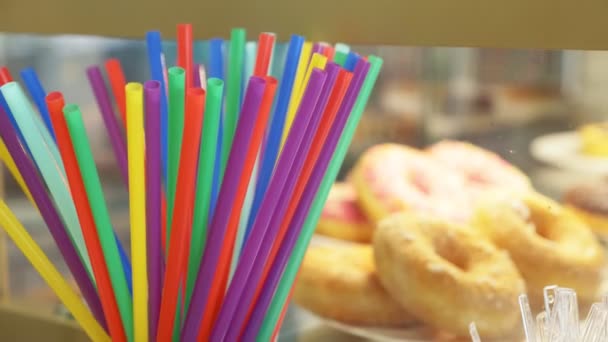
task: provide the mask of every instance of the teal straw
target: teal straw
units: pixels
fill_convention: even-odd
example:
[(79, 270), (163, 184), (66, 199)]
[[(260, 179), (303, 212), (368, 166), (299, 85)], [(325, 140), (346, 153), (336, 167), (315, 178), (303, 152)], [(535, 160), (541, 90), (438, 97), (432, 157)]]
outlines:
[(91, 265), (76, 211), (63, 167), (63, 163), (57, 148), (46, 127), (28, 100), (19, 84), (15, 82), (11, 82), (4, 84), (0, 89), (9, 107), (24, 138), (23, 144), (26, 144), (48, 188), (59, 213), (67, 228), (72, 243), (78, 252), (79, 256), (85, 267), (90, 278), (94, 281)]
[(335, 51), (338, 52), (344, 53), (346, 56), (350, 51), (350, 46), (346, 44), (342, 43), (336, 43), (335, 46)]
[(261, 147), (257, 155), (255, 164), (250, 178), (246, 195), (241, 212), (234, 248), (229, 276), (229, 284), (233, 276), (237, 264), (240, 257), (249, 216), (250, 214), (254, 198), (260, 164)]
[(255, 66), (255, 62), (257, 51), (257, 42), (253, 41), (251, 42), (247, 42), (245, 48), (244, 74), (244, 83), (246, 84), (251, 76), (253, 75), (253, 71)]
[(257, 336), (257, 341), (270, 341), (283, 309), (286, 304), (294, 282), (303, 259), (328, 196), (329, 192), (337, 177), (348, 150), (356, 129), (372, 91), (383, 63), (381, 58), (374, 56), (369, 56), (370, 69), (351, 113), (319, 189), (303, 227), (302, 232), (293, 251), (266, 315), (260, 331)]

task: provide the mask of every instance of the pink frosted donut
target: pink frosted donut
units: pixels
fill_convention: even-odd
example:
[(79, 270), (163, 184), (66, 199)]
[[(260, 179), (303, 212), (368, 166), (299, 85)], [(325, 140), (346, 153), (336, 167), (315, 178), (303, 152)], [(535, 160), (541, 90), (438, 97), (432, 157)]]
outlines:
[(466, 189), (464, 177), (460, 173), (450, 171), (441, 163), (423, 152), (406, 146), (394, 144), (384, 144), (374, 146), (366, 151), (359, 160), (352, 171), (350, 179), (356, 190), (361, 207), (368, 217), (377, 222), (392, 213), (408, 210), (432, 215), (452, 221), (462, 222), (468, 220), (472, 211), (470, 204), (470, 199)]
[(367, 218), (359, 206), (356, 192), (353, 186), (347, 182), (338, 182), (333, 185), (321, 216), (317, 226), (316, 232), (320, 234), (344, 240), (367, 243), (371, 242), (374, 230), (374, 226)]
[(531, 190), (531, 185), (529, 180), (523, 173), (496, 154), (466, 142), (444, 140), (429, 147), (427, 150), (431, 156), (444, 164), (444, 168), (450, 169), (461, 174), (465, 177), (468, 190), (476, 197), (482, 192), (489, 190), (495, 191), (500, 190), (525, 193)]

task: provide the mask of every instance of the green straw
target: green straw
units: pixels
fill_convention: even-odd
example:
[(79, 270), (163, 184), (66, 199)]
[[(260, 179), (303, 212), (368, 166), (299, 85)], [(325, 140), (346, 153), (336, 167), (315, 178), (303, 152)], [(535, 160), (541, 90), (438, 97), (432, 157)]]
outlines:
[(231, 33), (231, 37), (229, 49), (229, 63), (227, 75), (226, 103), (225, 108), (223, 140), (222, 145), (221, 175), (220, 179), (223, 179), (224, 171), (230, 151), (235, 132), (239, 114), (243, 71), (243, 61), (245, 50), (246, 30), (239, 28), (234, 28)]
[(339, 65), (343, 67), (346, 60), (347, 56), (348, 53), (345, 53), (340, 51), (336, 51), (334, 55), (334, 62)]
[(374, 56), (369, 56), (370, 69), (362, 87), (335, 151), (303, 227), (302, 232), (296, 244), (274, 296), (257, 337), (256, 341), (270, 341), (277, 323), (291, 291), (296, 276), (313, 234), (331, 188), (337, 177), (356, 129), (376, 81), (383, 62), (381, 58)]
[(25, 141), (21, 142), (27, 145), (56, 206), (66, 228), (68, 234), (91, 280), (95, 283), (95, 279), (93, 275), (87, 249), (85, 244), (75, 206), (68, 185), (62, 161), (58, 154), (58, 150), (46, 127), (28, 100), (20, 85), (15, 82), (10, 82), (1, 87), (1, 91), (5, 98)]
[(222, 103), (222, 95), (224, 87), (224, 83), (221, 79), (215, 78), (209, 78), (207, 85), (207, 89), (202, 138), (200, 146), (198, 172), (196, 187), (196, 196), (192, 230), (190, 254), (187, 283), (187, 294), (185, 311), (187, 312), (200, 265), (206, 241), (209, 216), (209, 211), (213, 178), (213, 166), (215, 162), (215, 154), (218, 137), (220, 111)]
[(184, 120), (185, 92), (185, 69), (178, 67), (171, 67), (168, 71), (169, 95), (168, 142), (168, 164), (167, 187), (167, 211), (166, 216), (167, 220), (166, 229), (166, 241), (167, 251), (169, 247), (172, 218), (174, 205), (178, 171), (179, 171), (179, 163), (183, 132)]
[(102, 187), (91, 149), (90, 143), (88, 139), (79, 107), (75, 105), (67, 105), (64, 109), (64, 114), (79, 166), (97, 230), (116, 299), (128, 341), (133, 341), (133, 323), (132, 302), (127, 283), (111, 222), (109, 213), (105, 202)]

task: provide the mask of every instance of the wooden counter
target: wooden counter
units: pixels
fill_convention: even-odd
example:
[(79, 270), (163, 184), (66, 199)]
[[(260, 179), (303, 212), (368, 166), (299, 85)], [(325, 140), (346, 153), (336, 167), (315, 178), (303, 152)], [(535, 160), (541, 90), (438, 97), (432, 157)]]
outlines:
[(4, 0), (0, 2), (0, 31), (51, 34), (71, 33), (142, 38), (147, 30), (160, 29), (165, 37), (174, 36), (176, 23), (187, 22), (195, 23), (195, 36), (202, 39), (218, 36), (228, 37), (230, 27), (239, 26), (247, 28), (251, 36), (263, 31), (277, 32), (281, 40), (287, 40), (290, 33), (304, 34), (312, 40), (340, 41), (355, 44), (426, 46), (465, 46), (519, 48), (581, 49), (608, 49), (608, 40), (605, 36), (605, 15), (608, 11), (608, 1), (596, 0), (516, 0), (504, 1), (470, 0), (449, 1), (443, 0), (412, 0), (336, 1), (318, 0), (298, 1), (276, 0), (241, 1), (235, 0), (210, 1), (190, 0), (177, 2), (171, 1), (117, 0), (95, 1), (69, 0), (37, 1), (35, 9), (32, 1)]

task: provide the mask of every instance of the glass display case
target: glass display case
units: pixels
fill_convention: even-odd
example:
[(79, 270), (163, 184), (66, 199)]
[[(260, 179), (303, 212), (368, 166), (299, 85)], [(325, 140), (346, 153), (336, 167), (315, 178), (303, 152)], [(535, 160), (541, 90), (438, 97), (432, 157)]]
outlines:
[[(304, 16), (289, 24), (270, 16), (309, 8), (303, 4), (289, 5), (271, 1), (275, 13), (265, 3), (246, 14), (225, 9), (234, 2), (228, 1), (214, 9), (255, 32), (269, 29), (277, 31), (280, 52), (290, 32), (301, 32), (317, 40), (346, 42), (363, 55), (373, 54), (384, 58), (384, 66), (340, 172), (339, 181), (330, 198), (304, 264), (278, 341), (354, 341), (363, 340), (454, 341), (467, 339), (454, 324), (436, 318), (458, 320), (458, 309), (445, 302), (442, 308), (454, 315), (436, 315), (439, 305), (420, 308), (421, 302), (394, 293), (420, 290), (419, 296), (433, 296), (398, 277), (384, 275), (392, 270), (377, 270), (375, 263), (391, 247), (389, 221), (404, 212), (413, 214), (393, 225), (415, 225), (412, 219), (437, 213), (433, 205), (457, 208), (456, 216), (469, 209), (466, 219), (451, 220), (436, 214), (449, 229), (452, 224), (473, 229), (469, 234), (515, 257), (504, 266), (524, 283), (530, 284), (530, 266), (519, 265), (538, 261), (520, 259), (505, 235), (477, 231), (497, 221), (479, 219), (485, 203), (507, 206), (506, 199), (523, 203), (528, 214), (508, 218), (522, 220), (523, 230), (529, 229), (548, 250), (567, 255), (560, 262), (572, 265), (572, 274), (589, 266), (590, 282), (597, 282), (590, 297), (579, 296), (582, 308), (606, 292), (604, 249), (608, 226), (605, 222), (608, 167), (608, 97), (608, 53), (600, 50), (608, 47), (598, 30), (603, 4), (576, 6), (581, 14), (568, 13), (574, 5), (543, 2), (545, 6), (517, 1), (502, 5), (470, 0), (446, 7), (435, 2), (398, 4), (381, 0), (368, 15), (369, 4), (354, 2), (352, 13), (343, 15), (337, 4), (314, 16)], [(19, 21), (24, 15), (39, 16), (11, 1), (0, 3), (0, 12), (10, 13), (0, 29), (0, 63), (15, 71), (33, 66), (48, 89), (63, 89), (65, 97), (80, 103), (119, 238), (129, 245), (128, 196), (121, 182), (106, 132), (97, 128), (103, 123), (90, 89), (86, 85), (86, 67), (113, 57), (121, 59), (129, 80), (143, 81), (147, 77), (145, 43), (135, 38), (151, 27), (174, 28), (170, 19), (157, 20), (166, 8), (163, 4), (148, 7), (149, 17), (128, 25), (106, 25), (105, 16), (124, 18), (136, 8), (85, 10), (75, 1), (65, 0), (56, 5), (42, 4), (40, 9), (54, 24)], [(85, 340), (50, 290), (13, 245), (0, 232), (0, 341), (9, 327), (30, 314), (16, 313), (15, 308), (53, 318), (29, 318), (59, 340)], [(63, 274), (69, 273), (40, 217), (5, 171), (0, 188), (7, 202)], [(473, 168), (475, 183), (490, 173), (502, 187), (491, 194), (459, 196), (475, 187), (471, 182), (441, 194), (435, 202), (411, 204), (396, 188), (410, 186), (430, 199), (430, 187), (448, 187), (446, 179)], [(434, 237), (428, 247), (462, 274), (471, 274), (475, 262), (469, 260), (460, 265), (457, 251), (463, 241), (456, 239), (444, 252)], [(448, 146), (446, 160), (435, 160), (431, 149), (444, 141), (469, 143), (463, 152), (458, 145)], [(225, 25), (198, 25), (200, 39), (227, 32)], [(601, 261), (590, 266), (577, 259), (576, 253), (590, 253), (598, 246)], [(208, 45), (202, 40), (195, 47), (195, 58), (205, 63)], [(590, 238), (570, 242), (572, 226), (580, 227)], [(523, 332), (516, 305), (508, 315), (518, 320), (507, 330)], [(513, 191), (520, 179), (534, 195), (532, 199)], [(415, 233), (427, 239), (433, 234), (427, 230), (408, 232), (407, 227), (393, 240)], [(392, 207), (373, 191), (405, 201)], [(574, 222), (563, 228), (555, 217), (562, 214)], [(77, 8), (75, 17), (62, 12), (63, 5)], [(503, 334), (495, 340), (514, 340), (522, 336)], [(546, 287), (561, 277), (549, 274)], [(500, 298), (483, 303), (500, 307)], [(347, 301), (362, 302), (361, 307), (344, 305)], [(174, 43), (166, 42), (165, 51), (173, 51)], [(417, 305), (411, 318), (408, 305)], [(428, 265), (426, 273), (440, 272)], [(517, 301), (512, 292), (508, 306)], [(365, 179), (364, 172), (379, 172)], [(176, 57), (167, 53), (168, 65)], [(412, 287), (395, 288), (395, 282)], [(543, 293), (538, 286), (529, 293)], [(414, 272), (404, 266), (403, 275)], [(532, 307), (540, 309), (538, 297)], [(351, 19), (356, 24), (340, 26)], [(488, 325), (501, 321), (495, 317)], [(514, 286), (516, 292), (527, 288)]]

